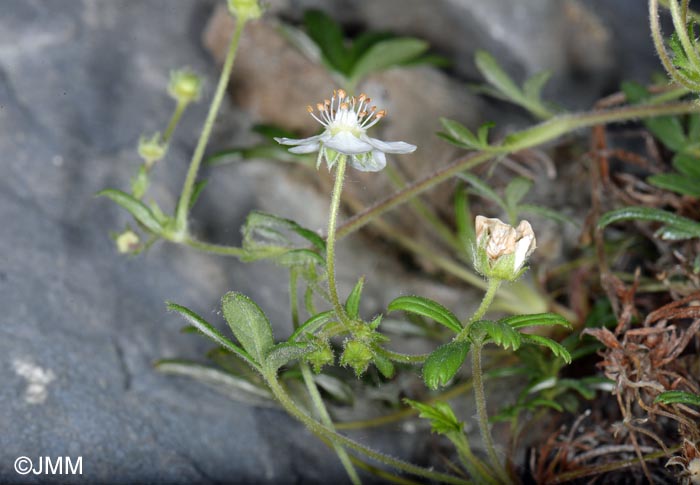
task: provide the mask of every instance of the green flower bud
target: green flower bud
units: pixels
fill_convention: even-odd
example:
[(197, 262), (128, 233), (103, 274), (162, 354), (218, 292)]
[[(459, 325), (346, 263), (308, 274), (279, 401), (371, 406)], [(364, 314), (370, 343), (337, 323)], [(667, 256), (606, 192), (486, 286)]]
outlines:
[(370, 347), (362, 341), (356, 340), (350, 340), (346, 342), (344, 351), (341, 357), (341, 365), (352, 367), (358, 377), (364, 373), (373, 359), (373, 353)]
[(121, 233), (115, 238), (115, 242), (119, 253), (124, 254), (132, 253), (137, 250), (140, 246), (140, 239), (138, 235), (131, 230), (127, 229)]
[(476, 270), (487, 278), (494, 278), (507, 281), (515, 281), (526, 269), (525, 265), (529, 257), (536, 247), (535, 235), (529, 222), (523, 221), (515, 228), (495, 218), (488, 218), (481, 216), (476, 216), (476, 244), (474, 258), (474, 265)]
[(167, 144), (162, 142), (160, 133), (156, 133), (150, 138), (143, 136), (139, 139), (138, 150), (139, 156), (142, 158), (149, 169), (156, 162), (162, 159), (167, 152)]
[(315, 373), (320, 373), (323, 367), (334, 363), (335, 357), (328, 341), (318, 340), (320, 341), (314, 342), (314, 350), (304, 356), (305, 359), (312, 367)]
[(240, 20), (244, 22), (248, 20), (261, 18), (262, 14), (262, 10), (259, 5), (258, 0), (228, 0), (229, 11)]
[(171, 72), (168, 88), (168, 92), (177, 102), (186, 104), (199, 99), (201, 92), (202, 83), (200, 77), (190, 69), (186, 68)]

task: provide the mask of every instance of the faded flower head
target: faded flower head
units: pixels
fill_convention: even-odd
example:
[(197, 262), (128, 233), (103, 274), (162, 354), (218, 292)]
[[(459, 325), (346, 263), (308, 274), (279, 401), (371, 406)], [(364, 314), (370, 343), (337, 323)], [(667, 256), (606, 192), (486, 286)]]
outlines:
[(535, 235), (529, 222), (522, 220), (516, 228), (509, 225), (496, 218), (488, 218), (478, 215), (475, 222), (476, 230), (476, 244), (474, 262), (476, 270), (487, 277), (493, 277), (509, 281), (517, 279), (524, 271), (527, 260), (536, 247)]
[(322, 134), (304, 139), (274, 138), (279, 144), (293, 145), (289, 152), (301, 154), (318, 151), (317, 168), (324, 159), (331, 169), (340, 156), (348, 156), (351, 165), (359, 171), (374, 172), (382, 170), (386, 165), (385, 153), (412, 153), (417, 147), (404, 142), (386, 142), (367, 136), (366, 131), (386, 116), (386, 111), (371, 105), (371, 100), (366, 94), (361, 94), (357, 97), (348, 95), (341, 89), (333, 92), (333, 96), (316, 105), (316, 110), (311, 106), (306, 107), (309, 114), (326, 128)]
[(262, 14), (262, 10), (257, 0), (228, 0), (228, 7), (230, 12), (240, 20), (244, 21), (261, 18)]
[(132, 253), (139, 249), (140, 245), (140, 240), (139, 235), (128, 229), (116, 236), (115, 242), (117, 249), (119, 253), (124, 254)]

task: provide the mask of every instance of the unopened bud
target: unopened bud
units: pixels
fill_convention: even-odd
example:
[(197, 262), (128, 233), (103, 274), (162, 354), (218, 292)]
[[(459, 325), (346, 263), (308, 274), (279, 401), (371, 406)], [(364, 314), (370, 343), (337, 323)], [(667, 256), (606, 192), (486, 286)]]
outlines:
[(262, 17), (262, 10), (259, 5), (258, 0), (228, 0), (229, 11), (241, 21), (245, 21)]
[(168, 88), (168, 92), (177, 102), (186, 104), (199, 99), (201, 92), (202, 83), (200, 77), (190, 69), (186, 68), (171, 72)]
[(162, 142), (160, 133), (157, 133), (150, 137), (142, 136), (139, 140), (138, 151), (139, 155), (145, 162), (149, 169), (156, 162), (164, 158), (167, 151), (167, 144)]
[(324, 366), (333, 364), (335, 357), (328, 341), (319, 341), (314, 343), (314, 350), (306, 355), (305, 359), (312, 367), (315, 373), (319, 374)]
[(353, 368), (357, 376), (361, 375), (365, 372), (373, 358), (373, 353), (370, 347), (362, 341), (356, 340), (350, 340), (346, 342), (344, 351), (341, 357), (340, 363), (344, 366), (349, 366)]

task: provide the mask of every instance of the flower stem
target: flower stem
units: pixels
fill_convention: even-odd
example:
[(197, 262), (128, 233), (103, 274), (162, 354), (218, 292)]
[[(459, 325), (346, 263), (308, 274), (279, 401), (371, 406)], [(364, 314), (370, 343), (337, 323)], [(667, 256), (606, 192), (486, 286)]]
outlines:
[(191, 238), (189, 237), (179, 242), (195, 249), (205, 252), (228, 256), (240, 257), (245, 254), (245, 250), (239, 247), (221, 245), (208, 243)]
[(467, 321), (462, 330), (455, 338), (455, 340), (462, 341), (467, 339), (471, 325), (482, 318), (492, 303), (499, 287), (501, 283), (501, 280), (496, 278), (489, 278), (486, 292), (478, 308), (471, 318)]
[(180, 239), (185, 239), (187, 232), (187, 220), (192, 192), (208, 141), (217, 115), (225, 93), (245, 22), (239, 19), (232, 37), (222, 71), (217, 86), (214, 97), (212, 101), (200, 136), (192, 158), (190, 164), (176, 210), (176, 231)]
[[(305, 362), (300, 365), (302, 376), (310, 396), (322, 423), (328, 428), (335, 431), (333, 423), (314, 381), (310, 368)], [(361, 481), (354, 467), (346, 450), (338, 443), (331, 441), (333, 447), (348, 475), (351, 481), (355, 485), (359, 485)]]
[(176, 106), (168, 124), (165, 131), (163, 135), (162, 142), (167, 143), (170, 139), (176, 128), (188, 104), (187, 102), (177, 101)]
[(482, 346), (481, 342), (475, 342), (472, 346), (471, 350), (472, 356), (472, 376), (480, 433), (492, 466), (499, 478), (505, 483), (513, 483), (500, 461), (496, 452), (489, 425), (483, 381), (483, 375), (481, 365), (481, 354)]
[(361, 453), (378, 462), (408, 473), (426, 478), (432, 481), (463, 485), (472, 483), (461, 478), (427, 469), (411, 464), (399, 459), (380, 453), (338, 433), (318, 422), (309, 416), (298, 407), (280, 384), (274, 371), (267, 369), (262, 374), (271, 391), (286, 411), (307, 426), (312, 432), (355, 451)]
[[(557, 116), (528, 130), (531, 134), (512, 143), (489, 148), (489, 150), (469, 154), (409, 185), (352, 217), (338, 228), (337, 238), (340, 239), (359, 229), (385, 213), (423, 193), (437, 185), (466, 170), (473, 168), (498, 156), (537, 146), (583, 128), (604, 124), (669, 115), (677, 115), (693, 113), (700, 113), (700, 104), (693, 102), (680, 102), (676, 103), (638, 105), (618, 108)], [(696, 89), (700, 90), (700, 83)], [(658, 0), (649, 0), (654, 3)]]
[(329, 213), (327, 239), (326, 240), (326, 262), (329, 292), (332, 304), (336, 315), (347, 331), (352, 331), (353, 323), (349, 317), (340, 301), (337, 288), (335, 261), (335, 253), (336, 229), (347, 159), (346, 155), (340, 155), (337, 162), (336, 167), (335, 180)]

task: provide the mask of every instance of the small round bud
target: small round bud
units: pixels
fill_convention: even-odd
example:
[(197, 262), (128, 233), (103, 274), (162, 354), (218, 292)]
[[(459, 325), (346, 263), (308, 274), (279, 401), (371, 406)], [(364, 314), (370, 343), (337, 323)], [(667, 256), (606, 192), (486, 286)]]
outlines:
[(320, 373), (323, 367), (334, 363), (335, 357), (328, 341), (317, 340), (319, 341), (314, 342), (314, 350), (306, 355), (304, 358), (312, 367), (315, 373)]
[(168, 92), (177, 102), (186, 104), (198, 100), (201, 94), (202, 83), (200, 77), (190, 69), (186, 68), (171, 72), (168, 88)]
[(361, 375), (365, 372), (373, 358), (373, 353), (370, 347), (362, 341), (356, 340), (350, 340), (346, 342), (344, 351), (341, 357), (340, 363), (344, 366), (349, 366), (353, 368), (357, 376)]
[(167, 151), (167, 144), (162, 142), (160, 133), (157, 133), (150, 137), (142, 136), (139, 140), (138, 151), (139, 155), (145, 162), (149, 168), (156, 162), (162, 159), (165, 155)]
[(262, 10), (259, 5), (258, 0), (228, 0), (229, 11), (240, 20), (244, 21), (261, 18), (262, 14)]
[(131, 230), (127, 229), (118, 235), (115, 240), (116, 245), (119, 253), (124, 254), (132, 253), (139, 249), (140, 245), (140, 239), (138, 235)]

